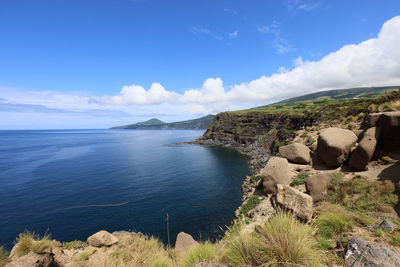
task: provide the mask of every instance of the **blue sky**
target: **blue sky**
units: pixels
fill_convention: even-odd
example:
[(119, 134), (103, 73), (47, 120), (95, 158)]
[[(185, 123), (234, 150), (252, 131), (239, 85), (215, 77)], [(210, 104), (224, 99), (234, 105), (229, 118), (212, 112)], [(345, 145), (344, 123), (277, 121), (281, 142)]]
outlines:
[(396, 48), (400, 46), (400, 1), (391, 0), (335, 1), (321, 0), (204, 0), (200, 1), (176, 0), (46, 0), (0, 0), (0, 129), (103, 128), (157, 117), (165, 121), (173, 121), (198, 117), (206, 114), (267, 104), (285, 98), (326, 89), (382, 85), (400, 85), (400, 55)]

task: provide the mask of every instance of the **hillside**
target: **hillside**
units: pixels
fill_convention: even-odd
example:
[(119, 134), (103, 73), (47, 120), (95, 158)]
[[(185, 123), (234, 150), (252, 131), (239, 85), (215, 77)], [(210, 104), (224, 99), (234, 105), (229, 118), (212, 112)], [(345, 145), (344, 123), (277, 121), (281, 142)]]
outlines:
[(129, 125), (112, 127), (111, 129), (126, 129), (147, 130), (170, 129), (178, 130), (179, 129), (206, 129), (214, 118), (214, 115), (208, 115), (203, 117), (196, 119), (176, 122), (166, 123), (162, 121), (155, 118), (151, 119), (147, 121)]

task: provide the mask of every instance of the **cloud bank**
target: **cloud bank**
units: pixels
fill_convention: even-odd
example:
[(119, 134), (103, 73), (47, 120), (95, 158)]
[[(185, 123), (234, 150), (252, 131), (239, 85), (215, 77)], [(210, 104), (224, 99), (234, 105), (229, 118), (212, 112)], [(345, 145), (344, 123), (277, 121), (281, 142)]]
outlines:
[(160, 83), (155, 83), (147, 90), (138, 85), (124, 86), (118, 96), (105, 96), (101, 99), (102, 103), (118, 105), (146, 105), (167, 103), (172, 104), (198, 104), (198, 109), (209, 110), (211, 106), (225, 108), (229, 105), (235, 105), (268, 103), (289, 97), (323, 90), (367, 86), (375, 86), (396, 85), (400, 84), (400, 35), (400, 15), (386, 22), (376, 38), (372, 38), (358, 44), (348, 44), (338, 50), (327, 55), (318, 61), (305, 61), (300, 57), (294, 60), (294, 67), (290, 70), (282, 68), (276, 73), (269, 76), (263, 76), (252, 81), (225, 87), (221, 78), (208, 78), (200, 89), (189, 89), (180, 94), (173, 91), (168, 91)]

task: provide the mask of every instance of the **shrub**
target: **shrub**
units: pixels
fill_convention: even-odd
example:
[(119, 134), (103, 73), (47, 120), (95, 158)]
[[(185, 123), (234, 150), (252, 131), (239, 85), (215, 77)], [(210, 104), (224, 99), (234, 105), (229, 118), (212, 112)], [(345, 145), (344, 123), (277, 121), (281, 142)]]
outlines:
[(20, 233), (19, 236), (16, 241), (16, 256), (19, 257), (23, 256), (27, 254), (31, 251), (35, 252), (36, 253), (41, 253), (52, 246), (54, 242), (50, 239), (50, 235), (47, 235), (47, 234), (42, 237), (33, 233), (34, 232), (25, 231), (24, 233)]
[(298, 185), (305, 184), (307, 179), (308, 179), (309, 175), (307, 171), (302, 171), (304, 172), (300, 172), (295, 178), (292, 183), (292, 185)]
[(216, 255), (216, 249), (214, 244), (208, 242), (204, 242), (197, 245), (191, 248), (184, 257), (182, 266), (185, 267), (189, 267), (193, 266), (197, 263), (200, 262), (205, 261), (209, 262), (215, 259)]
[(262, 199), (262, 197), (256, 195), (252, 195), (244, 204), (241, 208), (240, 213), (241, 214), (245, 216), (247, 216), (247, 214), (250, 210), (254, 208), (259, 204), (261, 203)]

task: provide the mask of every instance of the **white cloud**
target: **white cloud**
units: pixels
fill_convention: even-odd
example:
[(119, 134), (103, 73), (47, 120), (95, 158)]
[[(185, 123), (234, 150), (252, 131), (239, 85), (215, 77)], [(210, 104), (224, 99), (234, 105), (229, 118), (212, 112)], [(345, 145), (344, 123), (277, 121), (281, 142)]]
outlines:
[[(299, 57), (294, 60), (294, 67), (290, 70), (281, 67), (277, 73), (268, 76), (264, 76), (252, 81), (235, 85), (225, 88), (221, 78), (211, 78), (206, 80), (201, 89), (190, 89), (181, 94), (167, 91), (159, 84), (157, 91), (152, 87), (147, 91), (142, 88), (127, 91), (125, 87), (121, 90), (121, 94), (112, 98), (115, 104), (125, 104), (129, 103), (140, 104), (169, 103), (207, 105), (211, 106), (219, 103), (221, 108), (226, 108), (228, 104), (235, 107), (246, 105), (250, 106), (255, 104), (268, 103), (288, 97), (322, 90), (362, 86), (393, 85), (400, 84), (400, 34), (400, 15), (386, 22), (377, 37), (365, 41), (358, 44), (345, 45), (340, 49), (325, 56), (319, 61), (307, 61)], [(270, 30), (275, 28), (274, 24), (261, 30)]]
[[(165, 114), (162, 119), (168, 121), (175, 121), (227, 110), (247, 108), (270, 103), (287, 98), (323, 90), (367, 86), (400, 85), (400, 30), (400, 15), (386, 22), (377, 36), (357, 44), (349, 44), (327, 55), (318, 61), (312, 61), (299, 57), (293, 60), (293, 68), (280, 67), (275, 74), (261, 77), (252, 81), (228, 86), (224, 85), (223, 80), (219, 77), (206, 79), (201, 88), (188, 89), (181, 93), (167, 90), (160, 83), (154, 83), (147, 89), (138, 85), (128, 85), (123, 87), (118, 95), (110, 96), (94, 96), (79, 92), (33, 91), (17, 90), (13, 88), (0, 88), (1, 97), (0, 103), (15, 105), (5, 107), (9, 111), (18, 104), (41, 105), (50, 109), (46, 110), (40, 107), (24, 106), (31, 109), (36, 108), (43, 112), (53, 112), (52, 109), (71, 110), (85, 113), (100, 120), (106, 117), (111, 121), (115, 119), (115, 114), (126, 114), (127, 119), (121, 120), (121, 124), (147, 119), (151, 113)], [(64, 112), (66, 117), (77, 117), (73, 114)], [(3, 115), (1, 121), (6, 120)]]

